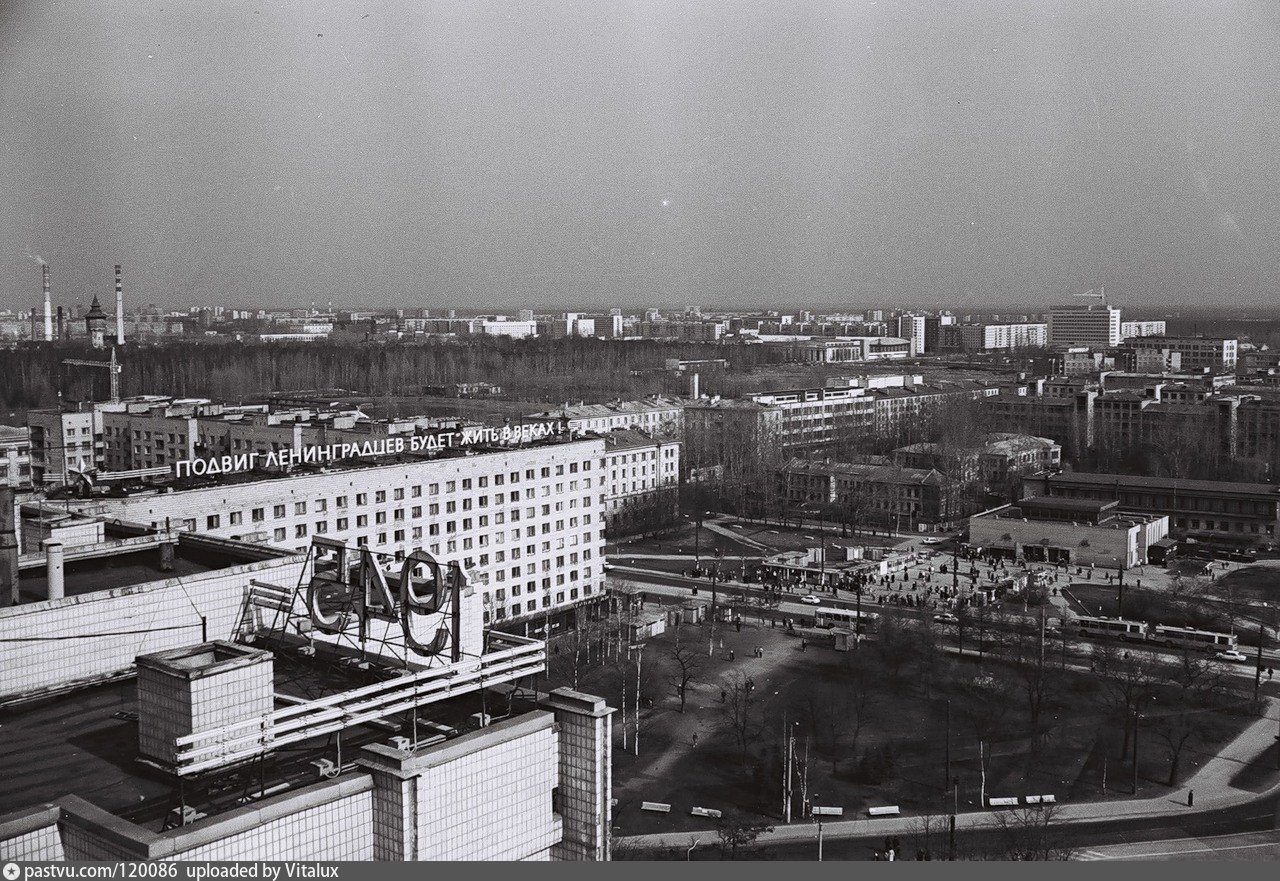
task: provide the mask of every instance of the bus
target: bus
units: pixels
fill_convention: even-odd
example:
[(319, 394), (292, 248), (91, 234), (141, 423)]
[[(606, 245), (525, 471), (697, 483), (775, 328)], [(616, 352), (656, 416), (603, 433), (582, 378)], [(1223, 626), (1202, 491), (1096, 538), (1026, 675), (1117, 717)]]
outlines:
[(1147, 638), (1148, 624), (1143, 622), (1120, 619), (1081, 616), (1073, 620), (1081, 635), (1104, 636), (1116, 637), (1124, 640), (1142, 641)]
[[(877, 614), (869, 612), (858, 613), (856, 610), (825, 607), (814, 608), (815, 626), (831, 628), (838, 627), (845, 627), (860, 633), (866, 633), (874, 630)], [(859, 626), (854, 627), (856, 621)]]
[(1238, 636), (1232, 634), (1198, 630), (1191, 628), (1157, 625), (1154, 632), (1150, 637), (1150, 641), (1172, 647), (1183, 647), (1214, 651), (1235, 650), (1238, 646)]

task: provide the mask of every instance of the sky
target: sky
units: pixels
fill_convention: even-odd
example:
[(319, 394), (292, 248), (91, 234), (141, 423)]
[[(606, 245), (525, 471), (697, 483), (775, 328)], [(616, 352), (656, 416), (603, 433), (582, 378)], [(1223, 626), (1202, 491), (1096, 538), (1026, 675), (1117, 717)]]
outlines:
[(510, 312), (525, 306), (884, 307), (1047, 307), (1102, 283), (1121, 306), (1273, 305), (1280, 277), (1280, 2), (784, 0), (504, 0), (500, 1), (0, 0), (0, 309), (25, 309), (40, 299), (39, 256), (50, 263), (56, 304), (111, 300), (113, 263), (123, 263), (129, 304), (188, 305), (442, 307)]

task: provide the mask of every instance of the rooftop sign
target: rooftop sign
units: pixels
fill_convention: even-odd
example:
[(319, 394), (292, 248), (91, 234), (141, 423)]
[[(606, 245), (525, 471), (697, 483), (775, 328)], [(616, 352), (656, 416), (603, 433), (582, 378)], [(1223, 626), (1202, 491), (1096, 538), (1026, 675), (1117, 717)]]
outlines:
[(374, 459), (401, 454), (420, 454), (473, 445), (502, 445), (532, 441), (563, 432), (559, 424), (547, 422), (497, 428), (485, 426), (470, 427), (427, 435), (393, 436), (375, 440), (345, 442), (263, 452), (251, 452), (174, 462), (174, 471), (177, 478), (248, 472), (258, 468), (277, 469), (303, 464), (317, 465), (355, 459)]

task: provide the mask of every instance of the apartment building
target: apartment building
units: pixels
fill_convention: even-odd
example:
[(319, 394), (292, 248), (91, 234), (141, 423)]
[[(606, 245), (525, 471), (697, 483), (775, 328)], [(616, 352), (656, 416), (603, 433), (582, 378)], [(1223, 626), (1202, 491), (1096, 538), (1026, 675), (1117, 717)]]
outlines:
[(317, 535), (377, 549), (402, 559), (417, 548), (460, 562), (477, 574), (477, 588), (485, 597), (486, 624), (553, 612), (598, 599), (603, 591), (603, 540), (607, 483), (604, 440), (597, 438), (495, 450), (461, 449), (434, 459), (356, 466), (330, 463), (320, 470), (294, 472), (286, 480), (254, 473), (228, 475), (216, 486), (193, 489), (168, 488), (89, 504), (90, 510), (131, 521), (303, 551)]
[(28, 415), (28, 425), (30, 433), (30, 461), (32, 481), (36, 486), (60, 485), (71, 481), (75, 475), (94, 472), (102, 468), (104, 464), (105, 451), (101, 410), (93, 404), (84, 403), (57, 409), (32, 410)]
[(670, 523), (677, 515), (679, 500), (680, 459), (680, 443), (674, 440), (657, 438), (636, 429), (617, 429), (605, 435), (605, 491), (604, 514), (607, 530), (613, 535), (623, 535), (655, 529)]

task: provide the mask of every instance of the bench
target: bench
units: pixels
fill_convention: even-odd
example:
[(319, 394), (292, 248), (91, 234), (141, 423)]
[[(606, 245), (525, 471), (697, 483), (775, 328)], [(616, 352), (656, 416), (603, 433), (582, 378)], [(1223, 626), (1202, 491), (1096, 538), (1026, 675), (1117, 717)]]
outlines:
[(1017, 806), (1020, 800), (1016, 797), (1002, 797), (1000, 798), (989, 798), (988, 801), (989, 806), (994, 807), (1006, 807)]
[(886, 806), (872, 807), (867, 810), (870, 817), (895, 816), (900, 814), (900, 806)]
[(641, 810), (663, 813), (669, 813), (672, 805), (664, 803), (650, 802), (644, 801), (641, 806)]
[(843, 807), (821, 806), (813, 806), (810, 813), (814, 816), (826, 816), (843, 817)]
[(1047, 794), (1045, 795), (1030, 795), (1025, 797), (1025, 802), (1028, 804), (1049, 804), (1056, 803), (1056, 796), (1052, 794)]
[(691, 807), (690, 816), (696, 816), (717, 819), (721, 819), (722, 813), (720, 810), (704, 808), (704, 807)]

